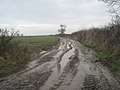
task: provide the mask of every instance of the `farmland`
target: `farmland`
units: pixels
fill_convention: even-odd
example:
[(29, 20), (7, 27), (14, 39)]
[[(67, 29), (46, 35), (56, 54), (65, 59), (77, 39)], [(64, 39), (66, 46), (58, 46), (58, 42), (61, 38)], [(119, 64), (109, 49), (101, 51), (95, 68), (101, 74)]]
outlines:
[(23, 37), (17, 37), (13, 40), (15, 41), (19, 41), (21, 44), (22, 45), (27, 45), (29, 47), (38, 49), (39, 47), (39, 49), (48, 50), (49, 49), (58, 42), (58, 38), (54, 36), (25, 36)]

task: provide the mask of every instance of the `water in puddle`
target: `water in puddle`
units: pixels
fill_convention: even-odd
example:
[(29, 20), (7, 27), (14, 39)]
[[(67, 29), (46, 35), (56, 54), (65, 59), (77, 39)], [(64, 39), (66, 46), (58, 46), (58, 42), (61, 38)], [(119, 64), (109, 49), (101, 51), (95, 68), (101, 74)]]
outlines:
[(75, 49), (72, 45), (73, 48), (71, 50), (64, 54), (60, 62), (60, 66), (61, 68), (60, 72), (63, 72), (63, 70), (66, 64), (67, 66), (67, 62), (68, 63), (70, 59), (69, 58), (76, 53), (74, 53), (75, 51)]
[[(50, 90), (48, 89), (54, 85), (55, 82), (56, 84), (56, 82), (59, 78), (59, 77), (63, 71), (65, 66), (66, 66), (70, 59), (68, 58), (76, 53), (74, 53), (75, 51), (75, 49), (72, 45), (73, 48), (64, 54), (60, 62), (57, 62), (56, 60), (56, 64), (54, 68), (52, 69), (53, 71), (51, 75), (44, 85), (44, 86), (39, 89), (42, 90)], [(63, 52), (59, 51), (56, 55), (56, 59), (57, 57), (58, 56)]]
[(41, 57), (33, 61), (29, 62), (27, 66), (28, 66), (27, 70), (32, 68), (38, 65), (39, 63), (38, 62), (40, 59), (41, 58), (49, 54), (50, 53), (46, 53), (46, 51)]

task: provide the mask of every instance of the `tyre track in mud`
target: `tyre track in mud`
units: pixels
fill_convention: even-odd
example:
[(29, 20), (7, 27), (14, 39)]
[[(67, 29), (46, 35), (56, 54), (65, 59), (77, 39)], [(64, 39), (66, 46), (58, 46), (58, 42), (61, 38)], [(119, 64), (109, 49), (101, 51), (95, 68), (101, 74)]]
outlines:
[[(69, 40), (64, 41), (64, 43), (61, 44), (65, 44), (65, 47), (64, 48), (61, 48), (62, 53), (58, 55), (58, 57), (56, 58), (56, 62), (53, 68), (53, 73), (48, 81), (48, 82), (46, 82), (45, 86), (42, 87), (42, 88), (39, 89), (39, 90), (48, 90), (50, 87), (52, 89), (59, 85), (58, 84), (60, 85), (61, 81), (62, 81), (63, 77), (67, 76), (65, 75), (67, 72), (69, 68), (68, 65), (63, 66), (61, 65), (61, 67), (65, 67), (63, 68), (64, 69), (63, 72), (61, 71), (58, 72), (55, 70), (54, 69), (56, 69), (56, 65), (60, 65), (61, 63), (62, 58), (64, 57), (64, 55), (72, 51), (71, 50), (73, 49), (72, 43)], [(55, 82), (56, 80), (55, 80), (55, 76), (57, 80), (59, 81), (58, 84)], [(49, 88), (48, 88), (49, 83), (52, 83), (51, 86), (49, 86)], [(60, 81), (58, 80), (58, 78), (61, 78), (61, 80)], [(59, 75), (55, 75), (57, 72)], [(55, 86), (55, 87), (51, 87), (52, 85), (53, 84), (53, 86)], [(67, 57), (68, 59), (69, 57)], [(68, 64), (68, 63), (65, 63)], [(62, 71), (62, 68), (61, 68)], [(58, 77), (58, 76), (60, 76)], [(53, 82), (53, 81), (55, 81)], [(66, 44), (65, 43), (66, 43)], [(68, 60), (69, 61), (69, 60)]]
[[(49, 53), (48, 55), (44, 55), (39, 58), (36, 65), (31, 68), (28, 67), (28, 68), (16, 74), (14, 74), (5, 78), (2, 79), (4, 79), (0, 84), (0, 90), (38, 90), (38, 89), (42, 84), (43, 86), (43, 84), (47, 79), (50, 75), (51, 73), (50, 69), (48, 68), (44, 65), (44, 66), (40, 68), (39, 67), (40, 65), (44, 62), (41, 63), (40, 60), (43, 60), (45, 60), (45, 58), (49, 61), (44, 61), (45, 62), (43, 63), (48, 62), (52, 60), (52, 59), (47, 57), (49, 57)], [(34, 70), (38, 67), (39, 69), (40, 70)], [(39, 85), (38, 83), (39, 81)]]
[(83, 86), (85, 87), (81, 90), (98, 90), (99, 86), (98, 82), (99, 84), (99, 80), (97, 78), (96, 79), (94, 75), (87, 75), (87, 77), (85, 77), (84, 84)]
[[(57, 82), (55, 82), (55, 84), (49, 90), (56, 90), (57, 88), (59, 88), (64, 81), (67, 76), (70, 73), (74, 74), (75, 70), (77, 69), (77, 67), (72, 70), (71, 70), (74, 67), (75, 63), (77, 63), (78, 60), (77, 55), (78, 52), (77, 52), (77, 50), (76, 50), (75, 55), (72, 56), (71, 57), (69, 57), (70, 60), (69, 60), (69, 62), (66, 64), (66, 66), (64, 67), (64, 69), (61, 75), (59, 76), (59, 79), (57, 80)], [(71, 71), (70, 70), (71, 70)]]
[[(54, 57), (54, 55), (60, 51), (58, 50), (53, 50), (49, 52), (44, 54), (38, 59), (35, 61), (36, 60), (29, 62), (34, 64), (35, 64), (35, 65), (31, 67), (31, 65), (29, 68), (29, 64), (27, 69), (26, 67), (26, 69), (22, 71), (17, 73), (1, 79), (0, 86), (0, 90), (29, 90), (27, 89), (32, 90), (38, 90), (38, 88), (42, 86), (47, 79), (51, 74), (52, 73), (51, 69), (55, 66), (53, 65), (49, 67), (46, 66), (48, 66), (53, 62), (55, 62)], [(65, 43), (68, 41), (64, 40), (61, 40), (61, 42), (64, 42), (63, 45), (60, 46), (63, 46), (63, 49), (61, 49), (65, 51), (61, 53), (63, 54), (59, 57), (61, 57), (67, 52), (71, 49), (70, 45), (69, 43), (69, 47), (70, 48), (66, 49), (67, 44)], [(50, 61), (51, 63), (49, 63)]]
[[(81, 61), (82, 64), (80, 65), (82, 69), (83, 69), (85, 74), (82, 80), (83, 80), (83, 84), (82, 88), (79, 88), (79, 90), (120, 90), (120, 84), (117, 82), (108, 69), (107, 69), (99, 63), (99, 64), (95, 62), (96, 58), (95, 56), (95, 52), (94, 52), (88, 48), (87, 48), (84, 46), (79, 44), (81, 43), (77, 42), (75, 43), (79, 43), (77, 47), (79, 47), (80, 51), (81, 52), (78, 52), (82, 54), (78, 55), (85, 58), (81, 58), (80, 57)], [(84, 65), (86, 64), (87, 66)]]
[(84, 46), (78, 42), (73, 40), (61, 38), (60, 43), (60, 47), (49, 52), (47, 52), (43, 54), (37, 59), (33, 61), (32, 61), (28, 64), (28, 68), (18, 73), (1, 79), (0, 86), (0, 90), (120, 90), (120, 85), (115, 79), (109, 71), (108, 69), (107, 69), (99, 63), (95, 63), (96, 57), (95, 58), (95, 53), (90, 49)]
[[(95, 54), (91, 49), (87, 48), (79, 43), (80, 42), (70, 40), (73, 42), (74, 46), (78, 51), (78, 58), (80, 62), (77, 69), (76, 73), (73, 78), (69, 77), (68, 79), (69, 75), (65, 77), (64, 76), (64, 80), (60, 82), (59, 88), (58, 86), (55, 88), (50, 89), (53, 90), (51, 89), (57, 90), (120, 90), (120, 85), (115, 79), (109, 71), (110, 70), (106, 70), (105, 67), (100, 64), (96, 63), (95, 62), (96, 59)], [(74, 66), (74, 63), (73, 64)]]

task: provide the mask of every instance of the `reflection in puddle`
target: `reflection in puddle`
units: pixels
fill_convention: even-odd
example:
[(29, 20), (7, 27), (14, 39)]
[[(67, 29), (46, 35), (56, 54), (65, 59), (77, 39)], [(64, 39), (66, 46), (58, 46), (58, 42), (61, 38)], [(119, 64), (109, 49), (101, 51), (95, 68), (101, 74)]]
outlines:
[[(64, 41), (65, 42), (62, 42), (60, 47), (59, 48), (60, 51), (54, 56), (55, 60), (56, 60), (56, 64), (52, 70), (53, 70), (52, 74), (51, 75), (47, 81), (46, 82), (44, 86), (39, 89), (42, 90), (49, 90), (49, 88), (53, 86), (56, 82), (58, 79), (59, 81), (59, 76), (61, 75), (63, 71), (65, 66), (66, 66), (70, 59), (69, 58), (70, 56), (75, 55), (74, 51), (75, 53), (75, 49), (71, 44), (71, 43), (72, 42), (68, 42)], [(59, 60), (60, 57), (63, 52), (64, 54), (64, 51), (62, 50), (69, 49), (71, 48), (72, 46), (72, 49), (67, 52), (62, 56), (61, 60)], [(71, 45), (71, 47), (69, 46)]]
[[(64, 39), (60, 42), (62, 42), (59, 48), (59, 50), (50, 52), (44, 52), (40, 53), (42, 54), (40, 58), (36, 60), (32, 61), (28, 64), (28, 69), (23, 70), (23, 71), (8, 77), (4, 79), (0, 80), (3, 83), (0, 83), (0, 90), (18, 90), (16, 89), (25, 90), (38, 90), (39, 87), (39, 90), (83, 90), (83, 85), (88, 87), (88, 88), (86, 89), (91, 90), (91, 86), (85, 84), (85, 85), (83, 83), (91, 82), (90, 85), (96, 85), (96, 82), (95, 78), (97, 78), (98, 81), (99, 79), (99, 83), (97, 85), (99, 84), (101, 88), (98, 90), (120, 90), (120, 86), (119, 84), (109, 71), (99, 63), (94, 63), (95, 58), (93, 57), (94, 55), (93, 53), (78, 42), (70, 40), (66, 40)], [(88, 79), (84, 79), (88, 76), (90, 76), (91, 74), (94, 78), (89, 77)], [(78, 53), (78, 54), (75, 53), (76, 49)], [(110, 88), (111, 89), (106, 89), (106, 87)], [(32, 89), (34, 88), (38, 88), (36, 89)], [(77, 58), (74, 57), (77, 56)], [(31, 88), (32, 85), (33, 88)], [(74, 48), (73, 46), (74, 44)], [(40, 62), (41, 60), (41, 64)]]
[(64, 54), (60, 62), (61, 67), (61, 71), (60, 72), (62, 73), (65, 66), (65, 64), (66, 66), (69, 61), (70, 59), (68, 58), (76, 53), (74, 53), (75, 49), (72, 45), (73, 48), (71, 50)]

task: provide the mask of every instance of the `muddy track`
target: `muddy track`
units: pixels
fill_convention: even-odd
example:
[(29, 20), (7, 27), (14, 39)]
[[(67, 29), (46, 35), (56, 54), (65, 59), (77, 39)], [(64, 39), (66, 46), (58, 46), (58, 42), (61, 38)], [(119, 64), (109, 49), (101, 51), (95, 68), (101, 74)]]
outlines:
[(23, 70), (17, 73), (11, 75), (7, 77), (1, 78), (0, 79), (0, 90), (120, 90), (120, 85), (113, 76), (108, 69), (103, 66), (99, 63), (95, 63), (96, 59), (95, 54), (91, 49), (87, 48), (78, 42), (73, 40), (60, 38), (60, 45), (58, 49), (55, 49), (48, 52), (45, 51), (41, 52), (38, 58), (28, 63), (26, 68)]

